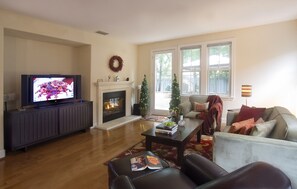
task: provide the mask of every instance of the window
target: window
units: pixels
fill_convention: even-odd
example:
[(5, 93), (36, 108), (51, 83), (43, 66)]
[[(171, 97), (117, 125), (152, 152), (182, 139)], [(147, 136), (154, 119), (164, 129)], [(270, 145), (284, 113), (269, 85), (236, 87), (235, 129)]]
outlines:
[(208, 94), (217, 94), (223, 96), (230, 96), (230, 82), (231, 58), (231, 43), (227, 43), (223, 44), (215, 44), (207, 45), (208, 53), (208, 79)]
[(181, 93), (184, 94), (189, 94), (194, 93), (199, 94), (200, 92), (200, 68), (201, 46), (197, 46), (193, 47), (181, 48), (181, 72), (182, 76), (181, 83), (182, 83), (181, 90), (182, 88)]
[(181, 89), (181, 95), (186, 96), (196, 94), (208, 95), (213, 94), (218, 95), (225, 98), (229, 98), (233, 96), (234, 91), (232, 87), (234, 80), (232, 73), (233, 63), (234, 40), (230, 39), (230, 40), (211, 42), (205, 42), (197, 44), (184, 45), (179, 48), (179, 56), (177, 56), (175, 48), (161, 49), (152, 51), (152, 66), (153, 64), (152, 73), (153, 77), (151, 86), (154, 90), (151, 105), (151, 113), (160, 115), (164, 115), (168, 114), (169, 104), (171, 97), (171, 91), (172, 77), (173, 73), (176, 73), (178, 78)]
[(188, 46), (184, 46), (180, 48), (180, 53), (181, 57), (180, 59), (181, 87), (181, 91), (182, 95), (201, 94), (214, 94), (219, 95), (223, 97), (232, 97), (232, 90), (231, 86), (232, 82), (231, 78), (232, 74), (231, 70), (232, 66), (232, 46), (233, 42), (231, 40), (226, 42), (210, 43), (206, 43)]

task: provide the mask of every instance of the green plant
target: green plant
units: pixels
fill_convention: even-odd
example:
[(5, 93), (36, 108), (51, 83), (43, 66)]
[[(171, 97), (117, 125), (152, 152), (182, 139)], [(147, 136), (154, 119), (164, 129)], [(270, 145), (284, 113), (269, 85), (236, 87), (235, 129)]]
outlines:
[(140, 94), (140, 112), (141, 116), (145, 117), (147, 115), (149, 108), (149, 96), (148, 85), (146, 77), (146, 75), (144, 75), (144, 78), (142, 82)]
[(171, 97), (169, 110), (172, 115), (178, 116), (179, 112), (179, 107), (178, 107), (181, 102), (180, 97), (180, 92), (179, 85), (177, 81), (176, 74), (174, 74), (174, 77), (172, 83)]
[(172, 127), (176, 125), (176, 123), (172, 121), (170, 121), (162, 123), (164, 124), (164, 126), (168, 127)]

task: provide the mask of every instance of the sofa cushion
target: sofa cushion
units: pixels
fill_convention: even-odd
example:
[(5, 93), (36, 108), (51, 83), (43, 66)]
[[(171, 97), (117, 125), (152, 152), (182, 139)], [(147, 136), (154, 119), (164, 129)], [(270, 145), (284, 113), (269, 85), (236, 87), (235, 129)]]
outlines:
[(229, 132), (229, 131), (231, 128), (231, 126), (226, 125), (225, 127), (224, 125), (222, 132)]
[(288, 133), (286, 137), (286, 140), (293, 141), (293, 142), (297, 142), (297, 120), (295, 116), (294, 115), (290, 115), (286, 114), (287, 115), (283, 115), (283, 117), (287, 124), (288, 128)]
[(238, 115), (236, 119), (236, 123), (237, 122), (245, 120), (252, 118), (254, 118), (254, 120), (258, 120), (263, 114), (266, 108), (260, 108), (250, 107), (243, 105), (242, 106)]
[(284, 115), (292, 115), (287, 109), (282, 107), (276, 106), (273, 110), (271, 114), (268, 119), (268, 120), (272, 120), (275, 119), (276, 121), (275, 127), (274, 127), (272, 131), (268, 137), (270, 138), (281, 139), (285, 139), (287, 135), (288, 131), (288, 128), (286, 120), (284, 119)]
[(200, 113), (200, 112), (191, 111), (185, 115), (183, 116), (186, 118), (197, 118)]
[(268, 121), (269, 117), (271, 114), (274, 108), (275, 107), (269, 107), (271, 108), (266, 108), (266, 109), (263, 114), (262, 117), (264, 121)]
[(203, 112), (208, 111), (209, 106), (209, 102), (204, 103), (194, 102), (194, 111), (197, 112)]
[(253, 128), (250, 134), (251, 135), (253, 136), (266, 137), (270, 134), (274, 127), (276, 123), (276, 120), (272, 120), (262, 123), (256, 123), (256, 124)]

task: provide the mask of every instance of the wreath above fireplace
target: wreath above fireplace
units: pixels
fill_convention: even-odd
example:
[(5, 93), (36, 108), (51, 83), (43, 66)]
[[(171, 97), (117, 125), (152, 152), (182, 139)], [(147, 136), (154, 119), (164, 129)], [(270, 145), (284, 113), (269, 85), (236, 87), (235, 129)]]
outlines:
[[(122, 70), (123, 65), (123, 61), (121, 57), (119, 56), (112, 56), (109, 61), (109, 68), (114, 72), (118, 72)], [(116, 65), (116, 62), (118, 62), (118, 65)]]

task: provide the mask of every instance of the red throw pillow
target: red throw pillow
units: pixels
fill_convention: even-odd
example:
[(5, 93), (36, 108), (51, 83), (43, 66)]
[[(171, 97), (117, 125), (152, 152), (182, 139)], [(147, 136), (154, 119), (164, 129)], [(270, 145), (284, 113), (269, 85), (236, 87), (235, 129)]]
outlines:
[(254, 118), (254, 120), (258, 120), (263, 114), (266, 109), (267, 108), (260, 108), (250, 107), (243, 105), (242, 106), (238, 115), (236, 119), (236, 123), (237, 122), (245, 120), (252, 118)]

